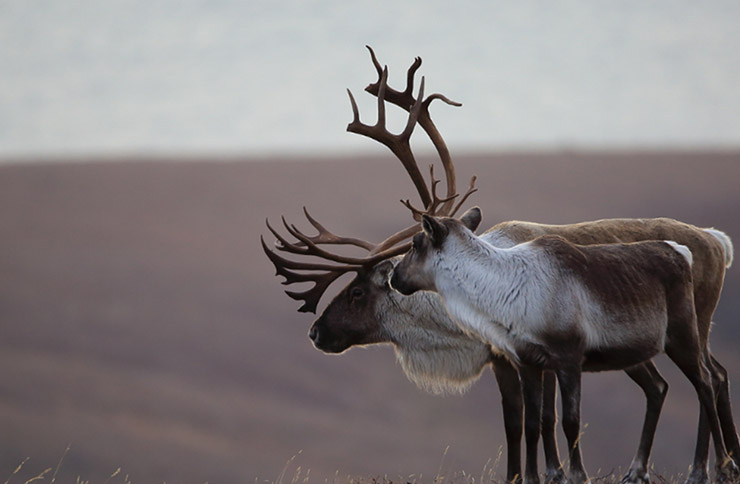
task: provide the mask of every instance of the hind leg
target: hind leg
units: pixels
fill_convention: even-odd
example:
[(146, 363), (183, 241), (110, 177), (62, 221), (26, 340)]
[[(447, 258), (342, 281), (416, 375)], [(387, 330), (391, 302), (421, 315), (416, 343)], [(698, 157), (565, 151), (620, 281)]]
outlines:
[(660, 413), (668, 390), (668, 385), (652, 362), (652, 360), (625, 370), (629, 377), (639, 385), (645, 394), (647, 402), (646, 411), (640, 441), (637, 452), (632, 462), (629, 470), (622, 480), (621, 484), (649, 484), (648, 463)]
[(694, 304), (694, 287), (691, 281), (687, 284), (676, 282), (667, 288), (666, 298), (667, 322), (665, 345), (665, 352), (674, 363), (678, 366), (694, 387), (700, 404), (699, 432), (694, 463), (687, 483), (702, 482), (706, 479), (707, 455), (707, 433), (711, 434), (711, 438), (715, 449), (716, 483), (732, 483), (738, 475), (738, 468), (728, 455), (723, 440), (714, 392), (711, 370), (715, 368), (709, 360), (708, 335), (711, 312), (706, 312), (716, 306), (716, 301), (711, 305), (701, 301)]
[(740, 443), (734, 421), (730, 399), (729, 383), (729, 379), (727, 371), (716, 359), (709, 351), (708, 365), (712, 374), (717, 405), (717, 410), (719, 419), (726, 448), (736, 465), (740, 466)]
[[(736, 465), (740, 466), (740, 446), (732, 412), (729, 389), (729, 378), (725, 369), (710, 352), (708, 341), (713, 315), (719, 301), (724, 279), (725, 267), (726, 260), (716, 261), (708, 253), (700, 256), (707, 258), (708, 268), (699, 277), (695, 277), (695, 283), (701, 281), (698, 285), (694, 285), (693, 292), (700, 345), (704, 350), (706, 366), (711, 374), (716, 401), (716, 407), (726, 448)], [(706, 416), (701, 416), (699, 424), (699, 434), (697, 439), (696, 460), (708, 459), (709, 451), (709, 424)], [(694, 482), (703, 482), (699, 480)]]
[[(708, 424), (715, 450), (717, 477), (717, 483), (734, 482), (734, 478), (737, 472), (737, 468), (729, 458), (725, 448), (721, 432), (709, 370), (706, 366), (697, 345), (693, 344), (673, 346), (679, 342), (674, 340), (670, 346), (666, 348), (666, 352), (688, 378), (696, 390), (701, 405), (700, 430), (704, 422)], [(699, 476), (694, 476), (694, 470), (699, 471), (706, 468), (706, 460), (694, 463), (693, 470), (688, 482), (695, 482), (691, 479)]]
[(702, 406), (700, 406), (700, 414), (697, 435), (697, 440), (694, 458), (690, 473), (685, 484), (709, 484), (709, 473), (708, 469), (709, 455), (710, 437), (711, 431), (708, 418)]
[[(730, 401), (729, 390), (729, 381), (727, 372), (717, 360), (709, 352), (705, 352), (705, 363), (711, 375), (716, 407), (720, 423), (723, 439), (727, 450), (735, 465), (740, 465), (737, 430), (736, 432)], [(690, 484), (702, 484), (708, 482), (708, 475), (707, 464), (709, 456), (710, 428), (708, 416), (702, 411), (700, 415), (694, 463), (689, 479)]]

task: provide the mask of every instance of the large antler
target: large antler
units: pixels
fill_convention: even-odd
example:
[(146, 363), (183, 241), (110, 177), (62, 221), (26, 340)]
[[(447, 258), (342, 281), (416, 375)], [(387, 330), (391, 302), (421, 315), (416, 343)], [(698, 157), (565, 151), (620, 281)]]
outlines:
[[(352, 94), (348, 89), (354, 120), (347, 126), (348, 131), (364, 135), (387, 146), (401, 162), (414, 183), (425, 209), (421, 210), (414, 208), (409, 200), (401, 201), (411, 211), (414, 219), (418, 222), (423, 214), (439, 216), (453, 216), (472, 193), (476, 192), (474, 176), (466, 193), (454, 204), (459, 195), (456, 191), (454, 167), (445, 143), (432, 121), (428, 111), (429, 104), (435, 99), (440, 99), (451, 105), (460, 105), (439, 94), (434, 94), (424, 99), (424, 78), (421, 79), (418, 96), (414, 98), (412, 94), (414, 76), (422, 62), (418, 56), (408, 71), (406, 91), (400, 92), (387, 86), (388, 70), (380, 66), (372, 49), (368, 47), (373, 62), (379, 74), (379, 80), (365, 89), (377, 97), (378, 119), (375, 125), (363, 124), (359, 118), (359, 110)], [(303, 292), (285, 290), (291, 298), (303, 301), (300, 312), (315, 312), (320, 298), (331, 283), (347, 272), (359, 272), (384, 260), (406, 252), (410, 246), (407, 240), (420, 230), (418, 223), (404, 229), (377, 244), (354, 238), (337, 236), (328, 230), (311, 216), (304, 206), (304, 212), (308, 222), (319, 232), (314, 236), (309, 236), (283, 219), (284, 229), (297, 240), (291, 243), (267, 222), (267, 227), (277, 239), (275, 250), (269, 248), (262, 237), (261, 242), (266, 255), (275, 266), (277, 274), (285, 278), (284, 285), (313, 281), (314, 286)], [(435, 178), (433, 167), (430, 167), (430, 186), (425, 183), (410, 146), (410, 138), (417, 123), (421, 125), (432, 141), (439, 154), (446, 175), (447, 195), (441, 198), (436, 192), (440, 180)], [(385, 104), (386, 99), (410, 113), (404, 130), (399, 134), (392, 134), (386, 127)], [(358, 247), (368, 252), (365, 257), (351, 257), (325, 250), (319, 245), (348, 245)], [(294, 255), (313, 257), (330, 263), (295, 261), (279, 255), (276, 250)]]
[[(348, 131), (363, 135), (380, 142), (388, 147), (399, 159), (409, 174), (420, 195), (425, 206), (431, 203), (429, 191), (422, 177), (410, 146), (410, 138), (421, 110), (422, 102), (418, 100), (409, 110), (410, 114), (405, 129), (398, 135), (392, 134), (386, 127), (385, 102), (385, 94), (388, 72), (386, 67), (381, 74), (380, 88), (377, 96), (378, 116), (376, 124), (372, 126), (362, 123), (359, 118), (359, 110), (353, 95), (349, 89), (347, 91), (349, 95), (354, 117), (353, 121), (346, 127)], [(422, 77), (419, 93), (419, 99), (423, 98), (424, 80)]]
[[(329, 231), (313, 218), (304, 206), (304, 213), (308, 221), (319, 233), (310, 237), (282, 218), (283, 224), (288, 233), (298, 240), (291, 243), (266, 221), (267, 227), (277, 239), (276, 249), (283, 252), (304, 256), (311, 256), (338, 264), (328, 264), (312, 262), (299, 262), (280, 256), (266, 244), (261, 236), (262, 248), (275, 267), (277, 275), (285, 277), (284, 285), (305, 282), (315, 282), (314, 287), (302, 292), (285, 290), (291, 298), (304, 301), (304, 305), (299, 308), (300, 312), (315, 312), (319, 300), (329, 285), (342, 275), (350, 271), (358, 272), (383, 260), (402, 254), (408, 250), (410, 244), (396, 245), (418, 231), (417, 225), (395, 234), (379, 244), (374, 244), (360, 239), (338, 236)], [(365, 249), (369, 254), (364, 257), (352, 257), (330, 252), (319, 247), (320, 244), (351, 245)], [(305, 273), (295, 271), (310, 271)]]
[[(380, 98), (381, 87), (384, 87), (384, 99), (410, 112), (417, 101), (421, 101), (421, 106), (417, 118), (418, 123), (429, 137), (438, 153), (446, 175), (447, 192), (446, 201), (441, 208), (441, 212), (449, 212), (452, 207), (452, 201), (456, 192), (456, 179), (454, 167), (447, 145), (432, 120), (428, 109), (432, 101), (438, 99), (452, 106), (460, 107), (462, 104), (451, 100), (442, 94), (435, 93), (423, 100), (422, 92), (415, 100), (413, 96), (413, 88), (415, 75), (422, 63), (422, 59), (417, 56), (407, 72), (407, 83), (404, 91), (398, 91), (387, 86), (387, 80), (383, 80), (383, 70), (371, 46), (365, 46), (370, 53), (373, 64), (378, 74), (378, 81), (367, 86), (364, 90)], [(428, 208), (428, 202), (423, 200), (424, 206)]]

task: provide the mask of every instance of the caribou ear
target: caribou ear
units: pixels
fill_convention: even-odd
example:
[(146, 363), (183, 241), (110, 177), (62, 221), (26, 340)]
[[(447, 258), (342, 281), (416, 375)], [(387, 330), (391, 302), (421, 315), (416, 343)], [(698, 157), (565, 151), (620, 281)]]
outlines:
[(372, 272), (372, 279), (375, 284), (379, 286), (387, 286), (391, 274), (395, 266), (394, 260), (387, 259), (379, 263), (373, 267)]
[(429, 238), (434, 247), (440, 247), (444, 241), (448, 233), (448, 228), (438, 220), (426, 214), (422, 216), (422, 228)]
[(478, 227), (481, 221), (482, 217), (481, 211), (479, 207), (473, 207), (466, 211), (459, 219), (465, 227), (474, 232)]

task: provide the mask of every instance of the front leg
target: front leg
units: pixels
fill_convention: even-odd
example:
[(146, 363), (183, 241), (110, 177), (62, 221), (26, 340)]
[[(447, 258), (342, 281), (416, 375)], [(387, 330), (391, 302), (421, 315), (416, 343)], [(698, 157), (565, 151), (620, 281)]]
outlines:
[(562, 409), (562, 427), (569, 446), (570, 468), (570, 479), (576, 484), (588, 482), (587, 474), (583, 465), (579, 444), (581, 433), (580, 412), (581, 390), (581, 365), (571, 365), (562, 367), (555, 370), (561, 391)]
[(524, 421), (525, 444), (526, 448), (525, 473), (525, 484), (539, 484), (539, 477), (537, 460), (538, 454), (538, 445), (541, 429), (542, 401), (542, 383), (543, 373), (541, 369), (529, 366), (523, 366), (518, 369), (521, 380), (525, 414)]
[(557, 446), (556, 433), (557, 414), (556, 409), (556, 377), (553, 371), (549, 370), (544, 372), (543, 377), (543, 392), (542, 403), (541, 432), (546, 465), (546, 469), (545, 484), (564, 484), (568, 482), (562, 467)]
[(509, 483), (522, 484), (521, 466), (522, 408), (522, 391), (518, 372), (506, 357), (494, 356), (492, 360), (492, 367), (500, 390), (504, 419), (504, 423), (507, 446), (507, 465), (506, 478)]

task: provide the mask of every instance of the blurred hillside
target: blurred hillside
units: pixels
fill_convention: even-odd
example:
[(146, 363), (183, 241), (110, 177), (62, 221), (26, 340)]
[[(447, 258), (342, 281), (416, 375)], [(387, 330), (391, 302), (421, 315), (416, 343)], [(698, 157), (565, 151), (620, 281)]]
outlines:
[[(289, 458), (302, 451), (290, 466), (310, 469), (310, 483), (351, 475), (406, 479), (412, 473), (429, 483), (440, 468), (477, 474), (489, 460), (496, 461), (504, 441), (498, 390), (489, 371), (465, 396), (437, 397), (423, 393), (405, 379), (388, 346), (352, 351), (331, 358), (315, 350), (306, 335), (314, 316), (295, 312), (299, 304), (287, 298), (259, 244), (266, 216), (277, 222), (281, 214), (303, 227), (302, 204), (335, 232), (377, 240), (408, 224), (408, 215), (397, 200), (413, 196), (411, 185), (397, 162), (384, 154), (360, 159), (173, 162), (169, 161), (0, 165), (0, 479), (5, 479), (27, 457), (31, 457), (15, 481), (23, 481), (56, 464), (71, 444), (59, 473), (59, 482), (74, 482), (76, 477), (103, 483), (119, 466), (132, 482), (233, 483), (275, 481)], [(740, 153), (562, 153), (466, 156), (456, 160), (460, 189), (477, 173), (480, 191), (467, 203), (482, 206), (485, 228), (508, 218), (561, 224), (608, 217), (669, 217), (726, 231), (740, 246)], [(637, 443), (644, 404), (640, 390), (619, 372), (584, 377), (584, 457), (592, 475), (628, 466)], [(692, 459), (698, 410), (693, 390), (664, 357), (657, 362), (671, 385), (652, 455), (656, 470), (669, 475), (684, 472)], [(712, 337), (712, 348), (736, 380), (740, 378), (740, 301), (740, 267), (730, 269)]]

